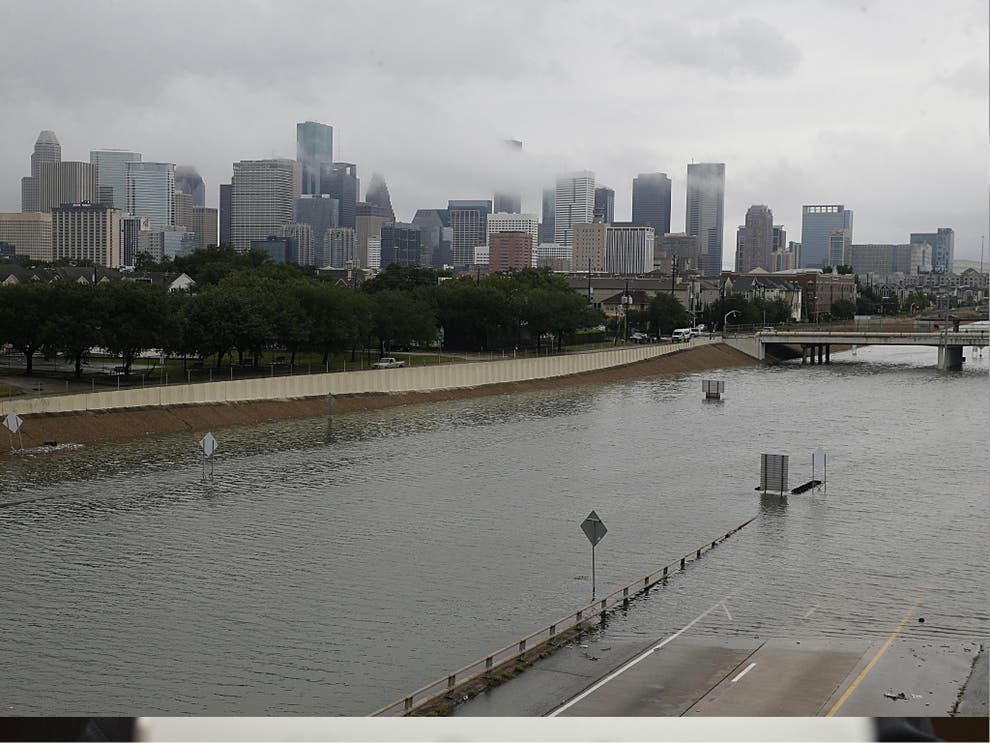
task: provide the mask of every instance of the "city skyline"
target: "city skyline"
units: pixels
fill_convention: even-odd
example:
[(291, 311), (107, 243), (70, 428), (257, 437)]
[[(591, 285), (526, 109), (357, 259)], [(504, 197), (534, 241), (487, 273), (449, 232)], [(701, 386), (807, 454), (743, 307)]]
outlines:
[[(233, 65), (225, 45), (197, 30), (188, 40), (204, 49), (201, 62), (160, 65), (150, 53), (135, 56), (121, 84), (94, 94), (92, 80), (74, 85), (82, 70), (52, 70), (24, 62), (61, 43), (74, 48), (81, 9), (57, 3), (54, 15), (18, 5), (7, 16), (13, 42), (0, 53), (10, 73), (0, 85), (10, 109), (0, 150), (0, 211), (18, 211), (20, 178), (30, 173), (30, 150), (41, 130), (57, 131), (66, 161), (86, 161), (91, 150), (116, 147), (144, 153), (146, 160), (194, 165), (206, 181), (206, 204), (214, 207), (236, 161), (294, 155), (296, 122), (320, 120), (334, 127), (334, 160), (358, 163), (360, 173), (384, 172), (398, 219), (409, 222), (418, 209), (441, 208), (449, 200), (492, 199), (498, 188), (519, 188), (522, 212), (540, 213), (540, 193), (561, 173), (587, 169), (615, 190), (615, 220), (630, 220), (632, 180), (640, 172), (665, 172), (672, 178), (671, 232), (683, 231), (686, 167), (691, 161), (727, 163), (723, 234), (732, 235), (751, 204), (768, 204), (797, 241), (802, 204), (845, 203), (857, 213), (857, 241), (904, 242), (910, 233), (953, 226), (956, 259), (979, 259), (980, 236), (987, 234), (986, 169), (987, 9), (976, 1), (951, 3), (934, 19), (920, 3), (822, 3), (814, 24), (807, 24), (808, 10), (770, 2), (688, 9), (632, 5), (620, 16), (598, 18), (591, 4), (571, 4), (563, 19), (551, 1), (526, 10), (534, 39), (511, 64), (498, 65), (500, 32), (516, 18), (492, 9), (447, 21), (467, 27), (459, 38), (474, 38), (470, 53), (461, 45), (426, 47), (414, 41), (376, 45), (389, 51), (370, 52), (343, 39), (329, 51), (336, 71), (329, 77), (312, 60), (326, 49), (300, 50), (291, 79), (266, 55), (248, 53), (243, 64)], [(389, 19), (388, 27), (418, 28), (423, 23), (420, 9), (387, 4), (343, 5), (331, 15), (302, 2), (286, 8), (259, 6), (251, 17), (238, 19), (238, 47), (250, 50), (252, 39), (298, 24), (366, 29)], [(616, 60), (601, 59), (581, 77), (566, 65), (566, 31), (593, 22), (602, 43), (622, 43)], [(228, 8), (220, 4), (204, 7), (204, 28), (232, 22)], [(119, 7), (122, 22), (145, 22), (146, 10)], [(573, 91), (592, 89), (603, 102), (592, 111)], [(465, 82), (479, 90), (456, 106), (443, 104), (455, 91), (464, 96)], [(504, 157), (507, 137), (527, 143), (519, 157)], [(925, 55), (903, 46), (902, 38), (925, 39)], [(848, 43), (841, 60), (831, 53), (839, 31)], [(648, 78), (655, 95), (645, 100), (634, 88)], [(723, 244), (722, 267), (732, 266), (732, 246)], [(49, 31), (41, 42), (29, 30), (42, 25)], [(665, 91), (684, 91), (673, 108)], [(503, 93), (521, 105), (495, 105)], [(198, 110), (207, 105), (223, 116), (202, 116)], [(108, 54), (87, 47), (78, 54)], [(178, 20), (163, 17), (164, 31)]]

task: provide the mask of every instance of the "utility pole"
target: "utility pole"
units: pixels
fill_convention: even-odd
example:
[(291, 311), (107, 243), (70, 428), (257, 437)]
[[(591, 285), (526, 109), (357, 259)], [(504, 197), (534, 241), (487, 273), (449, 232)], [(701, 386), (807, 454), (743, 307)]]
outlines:
[(677, 270), (676, 264), (677, 258), (677, 253), (672, 251), (671, 256), (672, 263), (671, 272), (671, 295), (673, 299), (674, 293), (675, 278)]
[(591, 259), (589, 256), (588, 261), (588, 272), (587, 276), (588, 282), (588, 295), (589, 303), (593, 303), (592, 277), (591, 276)]

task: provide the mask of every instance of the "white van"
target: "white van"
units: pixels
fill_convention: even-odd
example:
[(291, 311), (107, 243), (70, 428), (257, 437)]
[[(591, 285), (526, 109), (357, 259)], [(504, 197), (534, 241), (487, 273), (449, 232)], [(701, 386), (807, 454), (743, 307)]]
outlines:
[(680, 329), (675, 329), (672, 334), (671, 342), (675, 343), (690, 342), (692, 335), (692, 328), (682, 328)]

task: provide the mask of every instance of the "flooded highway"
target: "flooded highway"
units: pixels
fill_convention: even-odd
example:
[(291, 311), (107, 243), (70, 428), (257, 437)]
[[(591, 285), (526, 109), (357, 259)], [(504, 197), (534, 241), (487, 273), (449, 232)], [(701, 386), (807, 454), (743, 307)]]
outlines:
[[(0, 529), (0, 694), (7, 714), (265, 714), (362, 715), (569, 612), (591, 599), (590, 548), (578, 525), (593, 508), (609, 528), (596, 553), (598, 593), (620, 586), (756, 515), (757, 520), (690, 569), (610, 623), (609, 639), (632, 647), (676, 631), (728, 593), (732, 601), (691, 628), (696, 637), (747, 643), (775, 639), (867, 644), (883, 640), (922, 593), (925, 622), (911, 625), (911, 639), (930, 656), (963, 657), (988, 635), (987, 355), (969, 359), (962, 373), (937, 372), (934, 349), (889, 347), (834, 354), (831, 366), (748, 368), (491, 397), (222, 430), (214, 480), (203, 485), (197, 434), (153, 437), (45, 455), (1, 458)], [(784, 498), (756, 493), (761, 452), (790, 454), (791, 487), (811, 477), (811, 452), (819, 446), (828, 453), (828, 491)], [(701, 380), (726, 380), (723, 402), (704, 402)]]

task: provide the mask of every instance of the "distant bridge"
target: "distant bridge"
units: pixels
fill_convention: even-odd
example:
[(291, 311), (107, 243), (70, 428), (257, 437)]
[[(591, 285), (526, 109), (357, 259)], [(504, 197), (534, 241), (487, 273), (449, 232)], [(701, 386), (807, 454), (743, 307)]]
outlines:
[(983, 329), (971, 331), (909, 332), (862, 332), (843, 330), (830, 331), (817, 329), (804, 331), (760, 332), (749, 338), (726, 339), (727, 343), (761, 360), (765, 360), (769, 347), (771, 356), (787, 355), (786, 347), (800, 347), (802, 363), (816, 364), (816, 354), (818, 363), (830, 363), (830, 353), (832, 345), (851, 346), (877, 345), (920, 346), (939, 348), (938, 369), (961, 369), (963, 358), (962, 351), (965, 346), (981, 347), (990, 345), (990, 332)]

